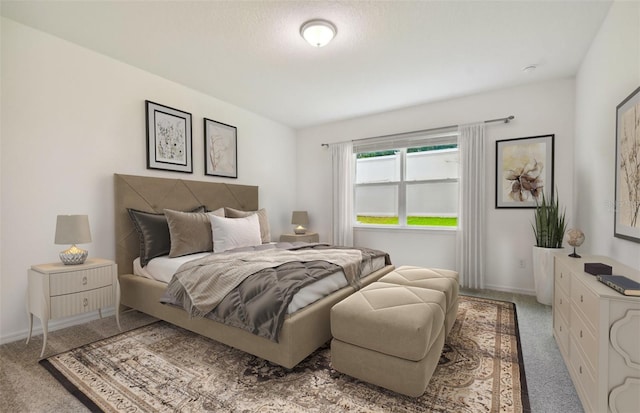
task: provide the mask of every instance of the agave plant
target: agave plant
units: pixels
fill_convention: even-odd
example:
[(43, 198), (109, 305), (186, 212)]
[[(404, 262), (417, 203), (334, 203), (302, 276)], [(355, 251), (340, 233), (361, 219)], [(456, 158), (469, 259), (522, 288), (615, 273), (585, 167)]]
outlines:
[(547, 202), (543, 191), (541, 203), (536, 200), (535, 219), (535, 225), (532, 224), (533, 229), (536, 240), (536, 246), (546, 248), (562, 248), (563, 239), (566, 230), (565, 213), (564, 209), (560, 210), (557, 193)]

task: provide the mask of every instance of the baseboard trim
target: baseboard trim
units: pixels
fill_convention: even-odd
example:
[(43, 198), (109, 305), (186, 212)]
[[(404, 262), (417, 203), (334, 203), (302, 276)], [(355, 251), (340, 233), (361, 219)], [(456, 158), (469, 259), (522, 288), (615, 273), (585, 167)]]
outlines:
[(514, 293), (526, 295), (535, 296), (535, 290), (516, 288), (505, 287), (503, 286), (497, 285), (485, 284), (484, 288), (486, 289), (503, 292)]
[[(85, 323), (99, 318), (98, 310), (75, 316), (56, 320), (50, 320), (48, 327), (49, 332)], [(28, 336), (28, 329), (19, 331), (0, 337), (0, 345), (20, 340), (25, 340)], [(43, 334), (41, 322), (38, 317), (34, 316), (34, 325), (32, 333), (32, 337)], [(102, 317), (104, 318), (115, 314), (115, 307), (110, 307), (108, 308), (102, 309)]]

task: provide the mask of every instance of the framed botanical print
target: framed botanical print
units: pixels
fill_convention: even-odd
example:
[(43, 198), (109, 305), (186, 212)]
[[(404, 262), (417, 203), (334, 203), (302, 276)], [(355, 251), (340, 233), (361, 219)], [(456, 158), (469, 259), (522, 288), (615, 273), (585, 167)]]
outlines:
[(615, 181), (614, 236), (640, 243), (640, 86), (617, 106), (616, 115), (616, 148)]
[(193, 172), (192, 161), (192, 147), (191, 114), (177, 109), (155, 103), (147, 100), (146, 105), (147, 156), (147, 168), (189, 173)]
[(535, 208), (538, 201), (542, 199), (543, 192), (548, 199), (552, 196), (554, 184), (554, 134), (544, 135), (496, 141), (496, 193), (495, 208)]
[(238, 178), (237, 155), (237, 128), (233, 126), (205, 118), (204, 121), (205, 143), (205, 175), (217, 176), (234, 178)]

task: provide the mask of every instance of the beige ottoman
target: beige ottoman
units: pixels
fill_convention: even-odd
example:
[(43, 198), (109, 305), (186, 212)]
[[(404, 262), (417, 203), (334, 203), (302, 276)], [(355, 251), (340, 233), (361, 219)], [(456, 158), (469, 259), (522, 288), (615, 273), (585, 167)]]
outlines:
[(380, 282), (417, 287), (432, 289), (443, 292), (446, 297), (445, 326), (445, 334), (449, 333), (455, 323), (458, 307), (458, 293), (459, 289), (458, 272), (444, 269), (433, 269), (411, 266), (401, 266), (378, 280)]
[(444, 293), (435, 290), (375, 282), (348, 297), (334, 306), (331, 311), (331, 330), (334, 337), (331, 344), (331, 359), (333, 367), (338, 371), (367, 382), (410, 396), (416, 397), (423, 394), (438, 363), (444, 343), (445, 335), (444, 323), (446, 300)]

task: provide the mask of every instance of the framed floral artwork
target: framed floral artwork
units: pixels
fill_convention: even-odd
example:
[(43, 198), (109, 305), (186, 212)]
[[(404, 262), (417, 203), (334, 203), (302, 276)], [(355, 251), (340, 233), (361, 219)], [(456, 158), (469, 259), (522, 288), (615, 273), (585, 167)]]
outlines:
[(543, 192), (548, 199), (553, 194), (554, 182), (554, 134), (544, 135), (496, 141), (496, 193), (495, 208), (535, 208), (537, 201), (541, 201)]
[(640, 243), (640, 86), (617, 106), (616, 131), (615, 195), (614, 224), (614, 236), (620, 238)]
[(205, 175), (237, 178), (238, 174), (237, 159), (237, 128), (233, 126), (205, 118), (204, 121), (205, 143)]
[(146, 100), (147, 168), (189, 173), (193, 172), (192, 161), (192, 149), (191, 114), (182, 111)]

